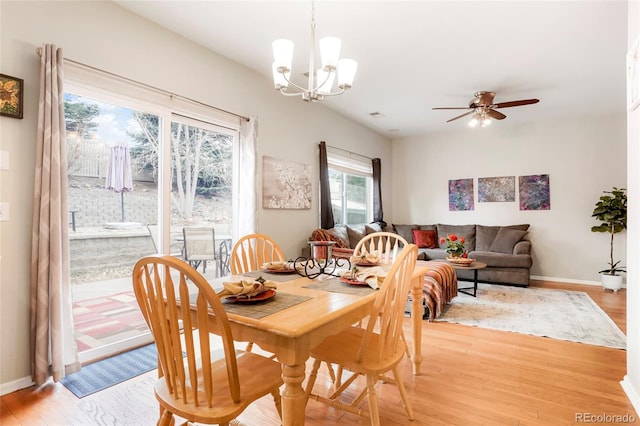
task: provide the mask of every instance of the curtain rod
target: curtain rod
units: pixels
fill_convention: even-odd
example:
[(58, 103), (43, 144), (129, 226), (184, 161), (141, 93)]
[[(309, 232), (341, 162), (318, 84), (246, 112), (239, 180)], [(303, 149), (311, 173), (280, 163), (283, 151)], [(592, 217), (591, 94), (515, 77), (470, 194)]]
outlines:
[(369, 160), (373, 160), (373, 158), (357, 153), (352, 152), (342, 148), (337, 147), (330, 145), (327, 144), (327, 147), (347, 153), (351, 155), (353, 155), (368, 159)]
[[(161, 93), (162, 94), (175, 98), (179, 98), (191, 102), (229, 114), (249, 122), (249, 118), (223, 109), (215, 106), (209, 105), (203, 102), (170, 92), (166, 90), (120, 75), (112, 72), (103, 70), (68, 58), (63, 58), (64, 60), (77, 65), (105, 74), (118, 78)], [(40, 58), (42, 55), (42, 47), (36, 47), (36, 53)]]

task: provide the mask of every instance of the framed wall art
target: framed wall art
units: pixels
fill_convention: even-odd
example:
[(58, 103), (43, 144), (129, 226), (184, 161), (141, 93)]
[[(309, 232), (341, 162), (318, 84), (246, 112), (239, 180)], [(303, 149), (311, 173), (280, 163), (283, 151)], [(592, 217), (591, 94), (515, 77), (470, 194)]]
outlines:
[(550, 182), (548, 174), (539, 175), (519, 176), (519, 188), (520, 210), (550, 210)]
[(3, 74), (0, 74), (0, 116), (4, 116), (21, 119), (23, 118), (23, 99), (24, 81), (21, 79)]
[(449, 180), (449, 211), (465, 211), (474, 210), (474, 195), (473, 178), (469, 178), (467, 179), (463, 179)]
[(311, 166), (282, 159), (277, 159), (272, 157), (264, 156), (262, 169), (263, 173), (263, 188), (262, 192), (263, 208), (268, 209), (311, 209), (312, 188), (311, 181)]
[(515, 202), (515, 176), (506, 176), (504, 177), (498, 177), (478, 178), (478, 202)]

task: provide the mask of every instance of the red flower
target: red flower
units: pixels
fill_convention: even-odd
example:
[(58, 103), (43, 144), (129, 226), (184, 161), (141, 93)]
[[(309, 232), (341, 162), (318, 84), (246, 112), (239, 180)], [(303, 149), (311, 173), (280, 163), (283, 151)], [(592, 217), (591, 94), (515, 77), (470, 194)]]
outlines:
[(460, 243), (463, 244), (465, 243), (465, 238), (463, 237), (460, 238)]
[(456, 234), (450, 234), (449, 236), (448, 234), (448, 239), (451, 241), (457, 241), (458, 238)]
[(446, 239), (443, 237), (440, 238), (440, 243), (443, 244), (446, 242)]

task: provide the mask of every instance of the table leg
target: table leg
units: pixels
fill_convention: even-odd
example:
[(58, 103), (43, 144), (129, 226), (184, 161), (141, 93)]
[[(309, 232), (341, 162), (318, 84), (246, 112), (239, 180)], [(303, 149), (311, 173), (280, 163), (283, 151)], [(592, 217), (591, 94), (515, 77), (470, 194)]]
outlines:
[(420, 375), (420, 369), (422, 360), (421, 349), (421, 336), (422, 318), (423, 318), (422, 309), (423, 275), (420, 276), (413, 279), (412, 292), (411, 316), (413, 333), (413, 344), (411, 358), (413, 365), (413, 375)]
[[(458, 292), (466, 294), (475, 297), (477, 296), (478, 282), (478, 269), (474, 269), (474, 282), (473, 287), (470, 287), (458, 288)], [(473, 293), (468, 292), (467, 290), (473, 290)]]
[(302, 387), (302, 383), (305, 377), (305, 363), (301, 364), (287, 365), (282, 364), (282, 375), (284, 383), (284, 387), (282, 391), (282, 424), (285, 426), (304, 425), (305, 421), (305, 415), (306, 395)]

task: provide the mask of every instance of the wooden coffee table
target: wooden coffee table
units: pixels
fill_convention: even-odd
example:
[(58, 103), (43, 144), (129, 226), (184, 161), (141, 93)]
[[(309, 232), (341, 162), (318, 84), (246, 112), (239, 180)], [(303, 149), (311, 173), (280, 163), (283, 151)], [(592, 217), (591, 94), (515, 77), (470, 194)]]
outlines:
[[(478, 270), (486, 268), (487, 264), (479, 261), (475, 261), (468, 265), (464, 265), (456, 264), (452, 262), (448, 262), (454, 269), (467, 270), (474, 270), (474, 281), (473, 287), (468, 287), (458, 288), (458, 292), (459, 292), (476, 297), (477, 293), (478, 281)], [(470, 293), (469, 290), (473, 290), (473, 293)]]

